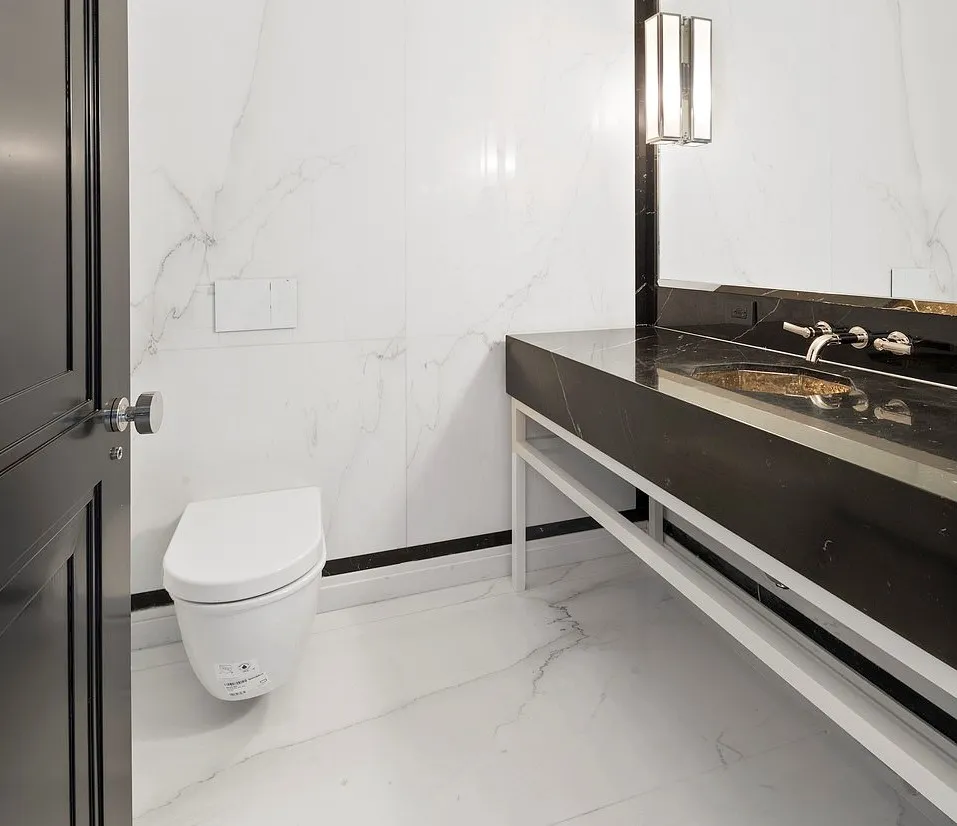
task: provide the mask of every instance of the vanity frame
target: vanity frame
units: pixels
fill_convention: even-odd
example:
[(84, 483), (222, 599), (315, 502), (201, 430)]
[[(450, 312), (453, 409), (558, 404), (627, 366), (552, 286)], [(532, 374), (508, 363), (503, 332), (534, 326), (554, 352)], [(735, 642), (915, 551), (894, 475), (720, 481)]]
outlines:
[[(555, 487), (743, 646), (944, 813), (957, 821), (957, 771), (953, 757), (900, 709), (888, 705), (875, 689), (860, 684), (846, 667), (794, 631), (771, 612), (748, 599), (664, 533), (665, 513), (674, 514), (793, 591), (946, 691), (957, 697), (957, 671), (731, 532), (681, 500), (517, 399), (511, 398), (512, 526), (512, 582), (516, 592), (526, 589), (526, 480), (529, 467)], [(610, 504), (528, 441), (526, 423), (530, 420), (649, 496), (649, 520), (645, 529), (624, 517)]]

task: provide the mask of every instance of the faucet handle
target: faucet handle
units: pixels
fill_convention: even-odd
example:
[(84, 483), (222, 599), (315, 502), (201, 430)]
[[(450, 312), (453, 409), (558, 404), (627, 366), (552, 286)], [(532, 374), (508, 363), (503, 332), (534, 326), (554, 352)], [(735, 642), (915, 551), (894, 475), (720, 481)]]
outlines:
[(810, 338), (816, 334), (812, 328), (798, 325), (788, 322), (783, 322), (783, 328), (785, 331), (799, 335), (806, 339)]
[(886, 337), (875, 338), (873, 342), (875, 349), (881, 352), (885, 352), (897, 355), (911, 355), (913, 351), (913, 343), (907, 335), (898, 331), (890, 332)]
[(823, 321), (815, 323), (813, 326), (806, 326), (798, 325), (788, 322), (783, 322), (783, 328), (785, 331), (799, 335), (806, 339), (822, 335), (830, 334), (836, 332), (829, 323)]

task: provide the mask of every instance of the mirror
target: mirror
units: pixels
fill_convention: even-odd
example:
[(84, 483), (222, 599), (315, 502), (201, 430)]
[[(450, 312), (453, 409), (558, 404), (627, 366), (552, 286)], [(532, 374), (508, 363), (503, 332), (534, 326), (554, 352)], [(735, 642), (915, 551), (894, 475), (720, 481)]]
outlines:
[(957, 152), (957, 53), (952, 44), (957, 31), (957, 4), (951, 0), (806, 0), (772, 4), (755, 0), (661, 0), (661, 10), (713, 19), (714, 138), (709, 146), (659, 148), (658, 199), (660, 284), (712, 284), (894, 299), (916, 299), (915, 310), (933, 312), (957, 300)]

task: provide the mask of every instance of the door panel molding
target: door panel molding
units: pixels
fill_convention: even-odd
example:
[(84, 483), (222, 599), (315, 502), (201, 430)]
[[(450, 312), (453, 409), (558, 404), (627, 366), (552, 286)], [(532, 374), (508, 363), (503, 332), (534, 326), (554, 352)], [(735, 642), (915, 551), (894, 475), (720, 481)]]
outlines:
[[(0, 399), (0, 452), (26, 441), (34, 444), (43, 438), (41, 433), (92, 399), (90, 345), (93, 329), (90, 323), (91, 284), (88, 277), (90, 240), (88, 229), (92, 202), (88, 178), (96, 166), (89, 137), (96, 115), (89, 92), (93, 78), (84, 52), (92, 10), (80, 0), (65, 0), (62, 5), (64, 59), (63, 64), (63, 129), (62, 148), (66, 161), (62, 183), (66, 199), (62, 285), (66, 293), (65, 345), (63, 362), (57, 371), (37, 377), (25, 386), (6, 388), (9, 392)], [(8, 275), (7, 283), (12, 285), (33, 274), (14, 272)], [(25, 352), (18, 355), (24, 361), (29, 361), (30, 339), (22, 342)], [(34, 347), (50, 332), (37, 330)], [(39, 0), (37, 7), (55, 5), (52, 0)]]
[(0, 746), (4, 771), (0, 784), (0, 823), (33, 823), (44, 813), (49, 823), (69, 823), (87, 826), (96, 822), (91, 791), (96, 776), (94, 758), (102, 708), (93, 679), (97, 642), (91, 615), (94, 605), (85, 599), (93, 571), (89, 540), (94, 504), (91, 500), (44, 535), (34, 552), (16, 574), (0, 588), (0, 661), (18, 663), (17, 678), (0, 681), (0, 704), (5, 714), (5, 734)]

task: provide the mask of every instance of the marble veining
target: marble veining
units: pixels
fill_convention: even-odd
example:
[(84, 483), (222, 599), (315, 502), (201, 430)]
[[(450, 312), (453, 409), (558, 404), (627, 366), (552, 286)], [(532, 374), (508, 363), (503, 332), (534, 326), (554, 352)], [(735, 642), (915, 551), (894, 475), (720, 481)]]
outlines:
[(658, 284), (657, 290), (660, 307), (654, 326), (760, 347), (803, 358), (808, 350), (808, 341), (785, 330), (782, 322), (810, 325), (824, 320), (835, 328), (859, 326), (879, 337), (895, 330), (904, 332), (914, 343), (913, 353), (905, 358), (878, 352), (873, 346), (858, 348), (844, 346), (827, 348), (823, 354), (826, 361), (866, 370), (957, 388), (957, 328), (953, 321), (957, 305), (883, 297), (842, 296), (761, 288), (708, 285), (705, 290), (695, 285), (674, 286)]
[[(762, 364), (775, 371), (790, 369), (806, 373), (806, 365), (802, 359), (753, 346), (648, 326), (634, 329), (517, 335), (512, 337), (541, 348), (549, 354), (562, 387), (564, 381), (557, 354), (643, 386), (910, 484), (957, 502), (957, 431), (952, 413), (954, 390), (896, 376), (863, 371), (830, 362), (818, 365), (817, 377), (826, 379), (829, 372), (838, 391), (848, 399), (847, 403), (814, 404), (809, 396), (780, 393), (758, 393), (730, 379), (717, 385), (702, 373), (744, 364), (756, 371)], [(910, 414), (906, 417), (880, 415), (880, 410), (902, 408)]]
[[(183, 508), (189, 500), (310, 484), (323, 487), (331, 559), (507, 529), (508, 413), (503, 386), (503, 338), (510, 330), (631, 325), (634, 320), (633, 111), (633, 6), (625, 0), (531, 0), (518, 15), (510, 2), (245, 0), (169, 1), (133, 0), (130, 5), (131, 223), (131, 391), (160, 389), (167, 399), (165, 430), (133, 451), (133, 590), (159, 588), (161, 554)], [(296, 279), (300, 312), (296, 329), (217, 333), (213, 329), (214, 281), (243, 278)], [(533, 480), (530, 492), (533, 521), (545, 522), (579, 515), (564, 499)], [(195, 425), (225, 409), (231, 416), (213, 427)], [(615, 500), (630, 507), (634, 494), (622, 485)]]
[(516, 596), (506, 580), (469, 585), (318, 616), (296, 683), (253, 704), (220, 704), (208, 698), (189, 672), (180, 646), (137, 652), (133, 672), (135, 821), (138, 826), (275, 823), (279, 826), (318, 822), (368, 824), (622, 824), (839, 824), (927, 826), (917, 799), (785, 686), (749, 660), (630, 555), (533, 572), (530, 592)]
[[(665, 298), (669, 298), (673, 293), (667, 288), (690, 289), (700, 292), (728, 295), (751, 296), (778, 300), (754, 324), (760, 324), (776, 313), (784, 301), (798, 301), (820, 304), (837, 305), (852, 313), (855, 307), (896, 310), (917, 313), (952, 316), (957, 315), (957, 303), (885, 296), (840, 295), (799, 290), (783, 290), (776, 288), (723, 285), (699, 282), (678, 282), (664, 278), (658, 286), (667, 290)], [(912, 321), (912, 317), (905, 316), (903, 320)], [(662, 307), (667, 303), (663, 298)]]
[[(707, 533), (726, 546), (736, 548), (757, 567), (844, 619), (855, 633), (890, 651), (900, 664), (938, 684), (952, 683), (957, 647), (949, 630), (955, 621), (952, 595), (957, 589), (957, 557), (952, 538), (957, 532), (957, 460), (951, 389), (826, 362), (815, 367), (855, 386), (846, 396), (802, 398), (713, 387), (695, 377), (695, 370), (741, 364), (764, 365), (775, 371), (807, 368), (804, 359), (751, 346), (653, 327), (510, 336), (507, 341), (507, 394), (566, 431), (579, 432), (584, 443), (638, 475), (636, 482), (685, 519), (706, 521)], [(917, 708), (927, 721), (936, 718), (933, 709)]]

